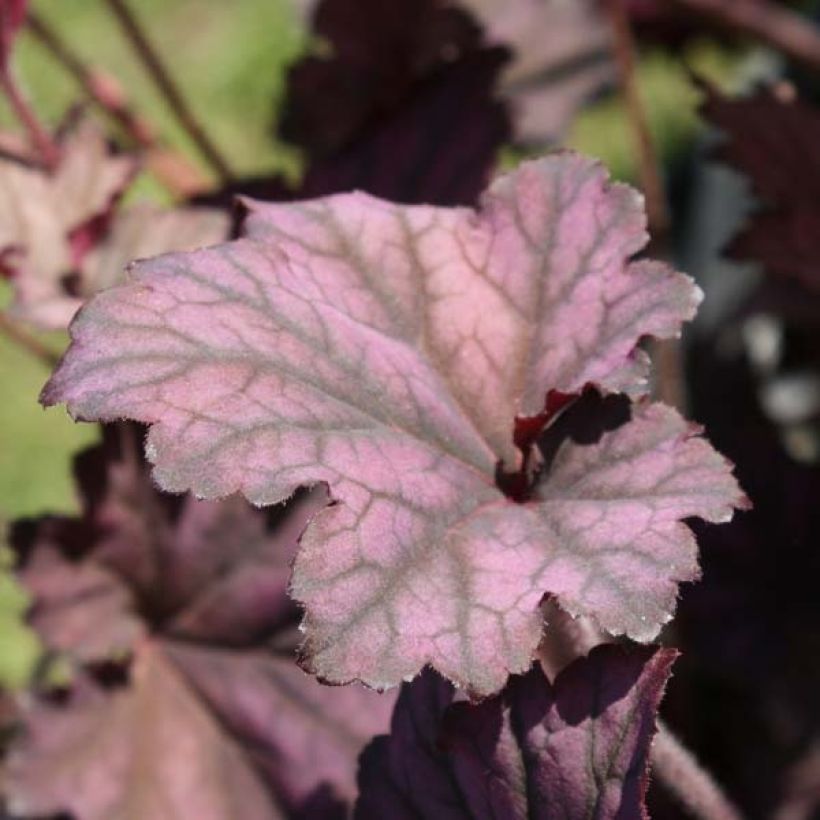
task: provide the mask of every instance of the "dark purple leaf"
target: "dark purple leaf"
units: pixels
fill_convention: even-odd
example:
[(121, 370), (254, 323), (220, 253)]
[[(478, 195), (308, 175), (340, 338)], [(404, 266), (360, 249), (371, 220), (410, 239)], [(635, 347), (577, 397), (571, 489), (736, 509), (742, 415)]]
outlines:
[(315, 14), (314, 33), (328, 44), (329, 56), (310, 55), (295, 64), (287, 77), (280, 136), (296, 144), (306, 155), (306, 169), (302, 182), (294, 190), (279, 177), (247, 179), (197, 201), (225, 206), (236, 193), (277, 201), (309, 198), (358, 189), (396, 202), (441, 205), (474, 204), (487, 182), (500, 149), (511, 137), (507, 107), (495, 97), (496, 79), (508, 56), (505, 49), (484, 45), (479, 28), (466, 13), (438, 0), (395, 0), (389, 4), (351, 0), (323, 0)]
[(655, 730), (655, 717), (676, 651), (651, 648), (629, 648), (610, 645), (597, 647), (564, 670), (552, 686), (538, 665), (522, 677), (512, 677), (503, 694), (477, 705), (453, 701), (454, 689), (431, 672), (404, 686), (396, 707), (390, 736), (376, 739), (363, 753), (359, 780), (361, 792), (355, 815), (358, 820), (381, 818), (447, 820), (518, 820), (569, 820), (591, 818), (631, 820), (646, 816), (643, 804), (647, 783), (648, 749)]
[[(21, 715), (26, 732), (13, 744), (7, 780), (12, 804), (23, 814), (71, 811), (80, 820), (107, 820), (113, 816), (233, 818), (342, 818), (355, 794), (355, 761), (362, 744), (385, 727), (393, 699), (356, 687), (340, 690), (322, 686), (301, 672), (294, 662), (298, 611), (285, 592), (299, 532), (324, 498), (304, 495), (279, 511), (263, 512), (234, 497), (220, 503), (160, 495), (153, 487), (139, 453), (140, 430), (122, 425), (107, 428), (103, 445), (80, 458), (78, 471), (85, 507), (80, 519), (52, 518), (18, 524), (11, 536), (22, 560), (21, 579), (32, 596), (31, 622), (49, 648), (60, 652), (77, 670), (64, 702), (33, 695)], [(122, 672), (116, 686), (103, 674), (114, 663)]]
[(707, 96), (702, 108), (703, 116), (724, 133), (726, 140), (717, 153), (720, 159), (749, 177), (755, 193), (760, 200), (761, 208), (731, 243), (727, 251), (733, 258), (760, 262), (770, 274), (794, 278), (811, 288), (820, 289), (820, 270), (816, 261), (820, 255), (820, 161), (817, 149), (820, 138), (820, 112), (808, 103), (792, 98), (793, 92), (787, 88), (762, 91), (744, 99), (729, 99), (702, 83)]

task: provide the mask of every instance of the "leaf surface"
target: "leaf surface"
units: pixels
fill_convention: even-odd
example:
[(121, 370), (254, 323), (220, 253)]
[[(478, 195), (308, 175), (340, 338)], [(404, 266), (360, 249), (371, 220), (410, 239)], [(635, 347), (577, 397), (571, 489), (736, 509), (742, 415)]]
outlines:
[(395, 710), (390, 737), (377, 738), (363, 753), (359, 778), (360, 794), (355, 814), (356, 820), (385, 817), (448, 820), (488, 820), (501, 817), (513, 820), (559, 820), (647, 817), (643, 803), (647, 784), (648, 749), (654, 732), (657, 708), (676, 655), (674, 650), (603, 645), (569, 665), (551, 685), (537, 664), (523, 677), (513, 677), (503, 694), (477, 705), (455, 701), (453, 688), (429, 671), (403, 688)]
[(577, 613), (592, 615), (613, 631), (648, 640), (670, 615), (677, 581), (695, 577), (694, 541), (679, 519), (695, 515), (723, 522), (742, 498), (728, 466), (668, 408), (639, 406), (632, 424), (590, 445), (565, 444), (543, 486), (522, 504), (504, 495), (496, 484), (496, 470), (521, 470), (523, 458), (512, 439), (515, 419), (540, 415), (550, 391), (576, 395), (587, 386), (639, 395), (646, 391), (647, 361), (636, 345), (644, 335), (673, 336), (693, 314), (700, 295), (689, 279), (657, 263), (628, 261), (646, 242), (642, 201), (631, 188), (609, 184), (600, 165), (566, 152), (524, 165), (489, 188), (479, 211), (394, 205), (359, 193), (288, 205), (251, 204), (245, 239), (193, 254), (164, 256), (135, 266), (133, 283), (98, 296), (73, 323), (73, 347), (43, 393), (47, 404), (65, 400), (76, 417), (110, 420), (125, 416), (153, 424), (147, 446), (160, 486), (212, 498), (240, 491), (256, 504), (278, 504), (301, 485), (325, 482), (336, 502), (315, 517), (296, 560), (292, 591), (306, 607), (305, 665), (330, 682), (360, 679), (377, 688), (394, 685), (427, 663), (480, 696), (500, 690), (509, 672), (527, 670), (541, 631), (538, 603), (550, 591)]
[(50, 650), (59, 652), (74, 668), (74, 677), (63, 701), (32, 695), (21, 715), (25, 732), (13, 743), (7, 792), (27, 814), (70, 811), (80, 820), (126, 816), (172, 818), (193, 814), (209, 818), (342, 818), (355, 795), (355, 761), (364, 743), (387, 726), (393, 698), (356, 687), (331, 690), (305, 675), (294, 662), (299, 611), (285, 594), (298, 535), (322, 498), (303, 496), (285, 509), (271, 513), (255, 510), (239, 498), (210, 502), (162, 495), (153, 487), (138, 454), (138, 431), (122, 425), (108, 428), (103, 446), (83, 455), (77, 469), (86, 509), (80, 518), (49, 518), (17, 524), (11, 538), (22, 560), (21, 579), (32, 599), (30, 622)]

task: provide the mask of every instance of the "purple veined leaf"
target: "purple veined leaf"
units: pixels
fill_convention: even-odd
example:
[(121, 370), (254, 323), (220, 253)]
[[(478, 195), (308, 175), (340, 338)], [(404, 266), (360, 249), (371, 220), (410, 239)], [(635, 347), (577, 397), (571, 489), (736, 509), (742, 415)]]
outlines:
[(551, 684), (537, 664), (522, 677), (513, 677), (502, 694), (477, 705), (454, 701), (454, 688), (428, 671), (411, 684), (405, 684), (395, 709), (390, 736), (377, 739), (363, 752), (359, 777), (360, 793), (355, 820), (375, 820), (382, 817), (434, 820), (489, 820), (502, 817), (511, 820), (570, 820), (592, 818), (629, 820), (647, 816), (644, 804), (648, 778), (648, 752), (655, 729), (656, 711), (677, 652), (666, 649), (601, 645), (571, 664)]
[(11, 56), (15, 39), (19, 30), (24, 23), (28, 4), (28, 0), (0, 0), (0, 71), (5, 71)]
[(478, 697), (497, 692), (511, 673), (528, 669), (542, 629), (538, 606), (550, 592), (575, 614), (595, 617), (606, 630), (648, 641), (671, 616), (678, 581), (696, 578), (695, 543), (682, 518), (726, 521), (744, 498), (726, 463), (672, 409), (638, 403), (631, 422), (591, 443), (564, 442), (542, 484), (519, 504), (497, 488), (496, 472), (523, 468), (512, 434), (516, 417), (540, 415), (551, 391), (573, 395), (588, 386), (640, 395), (646, 391), (648, 362), (636, 345), (645, 336), (672, 337), (694, 312), (700, 295), (690, 279), (658, 263), (629, 260), (647, 242), (642, 200), (631, 188), (610, 184), (600, 165), (569, 152), (522, 165), (490, 186), (479, 210), (398, 206), (358, 193), (287, 205), (251, 203), (245, 239), (196, 253), (166, 256), (134, 266), (134, 282), (96, 297), (72, 324), (73, 345), (42, 395), (47, 404), (65, 401), (76, 418), (109, 420), (127, 416), (153, 425), (146, 445), (161, 487), (211, 498), (241, 492), (257, 505), (276, 504), (299, 486), (325, 482), (335, 502), (313, 518), (296, 559), (291, 593), (305, 606), (303, 664), (325, 680), (341, 683), (357, 679), (381, 689), (413, 676), (427, 663)]
[[(105, 820), (115, 816), (180, 817), (194, 813), (192, 789), (203, 802), (196, 816), (225, 820), (242, 817), (332, 819), (344, 817), (355, 796), (356, 758), (364, 744), (387, 727), (394, 699), (359, 687), (326, 688), (302, 672), (295, 663), (299, 611), (286, 592), (298, 536), (323, 498), (306, 494), (277, 511), (258, 511), (239, 498), (210, 502), (159, 494), (138, 454), (140, 430), (120, 424), (106, 429), (104, 443), (78, 460), (78, 477), (85, 510), (80, 518), (46, 518), (16, 524), (11, 541), (22, 561), (19, 577), (33, 599), (29, 620), (47, 647), (67, 659), (76, 674), (61, 701), (33, 695), (25, 700), (19, 717), (25, 731), (13, 742), (5, 785), (12, 802), (24, 815), (69, 811), (79, 820)], [(113, 682), (105, 671), (112, 663), (125, 669)]]

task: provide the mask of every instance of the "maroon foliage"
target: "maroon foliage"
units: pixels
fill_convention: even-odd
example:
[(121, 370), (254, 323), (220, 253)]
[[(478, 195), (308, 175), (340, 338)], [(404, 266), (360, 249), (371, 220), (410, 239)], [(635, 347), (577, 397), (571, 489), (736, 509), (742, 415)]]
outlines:
[(702, 107), (703, 115), (727, 136), (717, 155), (722, 160), (748, 176), (762, 207), (744, 230), (735, 237), (728, 250), (734, 258), (761, 262), (771, 274), (795, 278), (812, 288), (820, 288), (820, 270), (817, 261), (820, 250), (820, 155), (817, 150), (820, 139), (820, 111), (807, 103), (792, 98), (793, 92), (787, 88), (764, 90), (744, 99), (730, 99), (706, 86), (707, 97)]
[(635, 818), (644, 816), (643, 801), (646, 789), (648, 747), (654, 733), (655, 715), (676, 652), (651, 648), (630, 649), (611, 645), (596, 647), (587, 658), (577, 659), (551, 685), (537, 664), (527, 675), (513, 678), (503, 694), (477, 705), (455, 701), (453, 688), (430, 672), (403, 688), (394, 714), (391, 736), (374, 740), (363, 756), (356, 820), (427, 818), (431, 820), (486, 820), (498, 818), (543, 820), (585, 818)]
[(8, 787), (14, 807), (27, 814), (70, 810), (80, 820), (137, 812), (137, 816), (223, 818), (242, 817), (341, 817), (354, 792), (355, 759), (361, 744), (385, 726), (392, 700), (355, 687), (341, 691), (323, 687), (298, 670), (293, 660), (298, 612), (286, 595), (290, 564), (301, 528), (323, 499), (308, 495), (272, 513), (262, 512), (235, 498), (220, 503), (160, 495), (153, 487), (139, 453), (138, 427), (107, 427), (104, 444), (80, 457), (77, 472), (85, 506), (80, 519), (52, 518), (18, 524), (12, 539), (24, 561), (20, 577), (34, 598), (30, 619), (50, 649), (64, 653), (75, 666), (75, 677), (63, 701), (35, 698), (23, 714), (25, 732), (11, 750)]

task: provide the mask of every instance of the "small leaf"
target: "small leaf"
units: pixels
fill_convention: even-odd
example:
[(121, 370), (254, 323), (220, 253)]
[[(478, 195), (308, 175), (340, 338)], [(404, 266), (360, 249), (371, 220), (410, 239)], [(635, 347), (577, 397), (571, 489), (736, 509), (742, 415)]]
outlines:
[(68, 126), (61, 139), (60, 164), (52, 174), (8, 158), (0, 158), (0, 188), (5, 193), (0, 200), (0, 249), (5, 269), (12, 273), (20, 313), (26, 318), (47, 327), (65, 326), (64, 309), (54, 298), (62, 292), (61, 283), (77, 267), (71, 236), (106, 218), (136, 171), (136, 162), (132, 156), (111, 154), (101, 131), (91, 119), (83, 118)]
[[(567, 152), (533, 162), (492, 184), (479, 210), (397, 206), (359, 193), (288, 205), (251, 204), (246, 239), (191, 254), (166, 256), (135, 266), (133, 283), (98, 296), (73, 323), (73, 346), (43, 393), (46, 404), (65, 400), (76, 417), (110, 420), (126, 416), (151, 424), (148, 449), (160, 486), (213, 498), (240, 491), (256, 504), (278, 504), (302, 485), (326, 482), (336, 503), (315, 517), (296, 560), (292, 592), (306, 607), (305, 666), (331, 682), (361, 680), (378, 689), (396, 684), (428, 663), (478, 696), (498, 692), (509, 673), (528, 669), (541, 632), (538, 602), (550, 591), (575, 612), (595, 616), (610, 630), (649, 640), (670, 616), (677, 581), (695, 577), (694, 543), (679, 519), (693, 515), (724, 522), (743, 498), (726, 464), (669, 409), (640, 407), (632, 424), (593, 444), (560, 451), (542, 489), (519, 504), (496, 487), (496, 472), (526, 469), (513, 438), (516, 417), (541, 415), (550, 391), (575, 395), (587, 386), (639, 395), (647, 389), (647, 359), (636, 347), (644, 335), (675, 336), (701, 297), (691, 280), (657, 263), (628, 261), (647, 241), (641, 200), (631, 188), (609, 184), (600, 165)], [(644, 471), (623, 477), (618, 464)]]
[(390, 737), (378, 738), (363, 752), (359, 777), (360, 795), (355, 814), (356, 820), (420, 818), (440, 820), (487, 820), (498, 818), (538, 820), (596, 818), (629, 820), (647, 816), (643, 802), (647, 786), (648, 750), (654, 732), (657, 708), (677, 652), (673, 650), (603, 645), (569, 665), (551, 686), (538, 664), (522, 677), (514, 677), (501, 695), (477, 705), (453, 701), (453, 688), (430, 672), (404, 687), (395, 709)]

